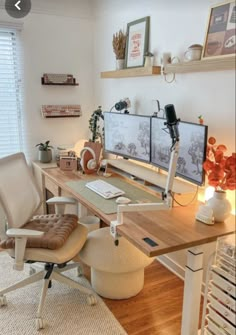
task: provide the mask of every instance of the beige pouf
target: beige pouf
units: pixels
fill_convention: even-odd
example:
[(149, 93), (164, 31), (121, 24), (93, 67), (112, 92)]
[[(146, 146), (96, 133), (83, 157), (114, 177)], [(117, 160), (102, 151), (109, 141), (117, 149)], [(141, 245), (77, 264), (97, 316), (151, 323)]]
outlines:
[(90, 232), (92, 231), (100, 228), (100, 219), (98, 217), (91, 215), (87, 216), (84, 216), (79, 218), (79, 223), (85, 226), (88, 230)]
[(154, 258), (150, 258), (140, 251), (128, 241), (125, 238), (121, 237), (119, 241), (119, 246), (114, 246), (114, 240), (110, 234), (110, 227), (92, 231), (88, 236), (85, 244), (79, 255), (83, 262), (91, 267), (91, 283), (94, 290), (103, 297), (114, 299), (125, 299), (137, 295), (142, 290), (144, 283), (144, 269), (147, 265), (151, 264)]

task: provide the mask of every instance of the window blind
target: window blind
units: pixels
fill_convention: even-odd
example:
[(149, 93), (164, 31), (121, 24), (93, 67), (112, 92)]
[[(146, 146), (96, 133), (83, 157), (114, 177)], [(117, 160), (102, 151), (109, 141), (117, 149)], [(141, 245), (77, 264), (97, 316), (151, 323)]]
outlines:
[(6, 28), (2, 28), (0, 25), (0, 157), (15, 153), (23, 150), (22, 121), (22, 107), (21, 72), (21, 68), (19, 42), (19, 33), (17, 30)]

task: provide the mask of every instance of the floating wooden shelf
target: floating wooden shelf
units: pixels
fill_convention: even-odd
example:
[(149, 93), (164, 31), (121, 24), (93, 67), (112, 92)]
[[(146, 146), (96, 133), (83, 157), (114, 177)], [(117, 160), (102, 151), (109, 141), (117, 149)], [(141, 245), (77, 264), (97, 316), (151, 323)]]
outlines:
[(45, 83), (43, 76), (41, 79), (41, 84), (44, 85), (55, 85), (59, 86), (57, 85), (62, 86), (77, 86), (80, 84), (76, 83), (75, 78), (73, 80), (75, 81), (72, 83)]
[(167, 73), (177, 73), (198, 72), (215, 71), (226, 70), (235, 69), (235, 64), (236, 60), (235, 55), (234, 56), (230, 56), (213, 59), (206, 59), (199, 61), (190, 61), (188, 62), (171, 64), (166, 66), (164, 72)]
[[(215, 71), (235, 69), (236, 59), (235, 55), (232, 56), (227, 56), (214, 59), (206, 59), (199, 61), (192, 61), (180, 63), (171, 64), (166, 66), (164, 71), (166, 74), (171, 73), (177, 73), (200, 72)], [(101, 72), (101, 78), (116, 78), (135, 77), (144, 76), (161, 75), (161, 66), (153, 66), (151, 67), (145, 67), (133, 68), (111, 71)]]
[(41, 111), (44, 118), (50, 118), (69, 117), (80, 117), (81, 115), (81, 106), (79, 105), (42, 105)]
[(157, 66), (154, 66), (150, 67), (145, 67), (131, 68), (119, 70), (111, 71), (101, 72), (101, 78), (120, 78), (131, 77), (146, 76), (159, 75), (161, 72), (161, 67)]

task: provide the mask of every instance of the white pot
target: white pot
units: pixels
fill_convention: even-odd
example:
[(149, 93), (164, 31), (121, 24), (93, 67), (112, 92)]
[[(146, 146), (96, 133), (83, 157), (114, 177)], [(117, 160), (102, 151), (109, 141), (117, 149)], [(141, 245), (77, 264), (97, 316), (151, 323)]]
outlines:
[(124, 69), (124, 65), (125, 61), (124, 59), (117, 59), (116, 62), (116, 70), (119, 70)]
[(208, 200), (207, 205), (208, 205), (212, 208), (213, 212), (214, 220), (216, 222), (224, 222), (225, 219), (230, 215), (231, 209), (231, 205), (229, 201), (226, 197), (226, 192), (222, 191), (215, 191), (213, 196), (212, 198)]

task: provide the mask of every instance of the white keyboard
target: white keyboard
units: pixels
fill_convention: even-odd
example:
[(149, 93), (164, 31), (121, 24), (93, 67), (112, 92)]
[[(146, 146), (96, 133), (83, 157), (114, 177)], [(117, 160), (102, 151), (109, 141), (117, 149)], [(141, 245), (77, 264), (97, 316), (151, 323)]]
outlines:
[(91, 182), (86, 183), (86, 185), (85, 186), (96, 193), (100, 195), (106, 199), (110, 199), (124, 194), (125, 192), (118, 188), (102, 180), (98, 179)]

